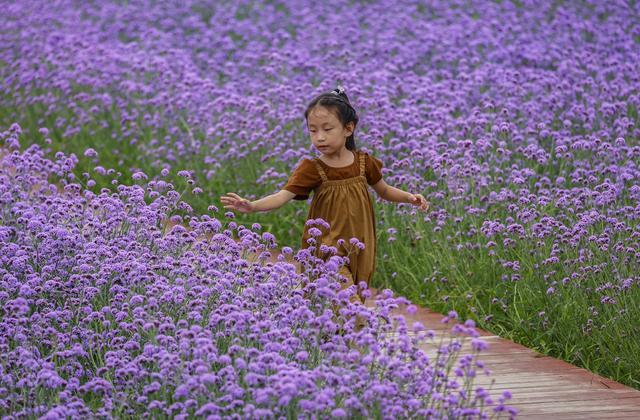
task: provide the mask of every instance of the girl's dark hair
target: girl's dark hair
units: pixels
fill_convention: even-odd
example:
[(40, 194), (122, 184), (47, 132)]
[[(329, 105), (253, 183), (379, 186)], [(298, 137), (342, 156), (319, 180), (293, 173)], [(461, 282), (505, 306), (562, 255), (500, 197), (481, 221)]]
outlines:
[[(328, 108), (337, 110), (337, 116), (344, 127), (350, 122), (354, 122), (354, 132), (359, 120), (356, 110), (352, 107), (346, 94), (342, 86), (329, 92), (323, 93), (317, 96), (310, 102), (305, 111), (305, 119), (306, 121), (311, 110), (318, 106), (322, 106)], [(346, 147), (349, 150), (355, 151), (356, 149), (354, 136), (353, 133), (347, 138)]]

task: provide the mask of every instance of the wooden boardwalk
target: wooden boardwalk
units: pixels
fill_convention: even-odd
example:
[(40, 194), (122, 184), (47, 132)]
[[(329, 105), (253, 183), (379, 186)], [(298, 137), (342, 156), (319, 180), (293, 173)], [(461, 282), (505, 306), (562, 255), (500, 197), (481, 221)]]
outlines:
[[(483, 330), (476, 328), (482, 339), (488, 343), (488, 349), (482, 352), (479, 358), (491, 372), (490, 376), (479, 373), (474, 383), (487, 388), (495, 399), (505, 390), (512, 392), (512, 398), (508, 404), (518, 410), (517, 418), (536, 419), (578, 419), (582, 420), (601, 419), (640, 419), (640, 391), (603, 377), (555, 358), (547, 356)], [(454, 321), (442, 324), (443, 315), (421, 307), (411, 316), (404, 307), (396, 309), (394, 313), (402, 314), (410, 327), (412, 322), (419, 321), (428, 330), (434, 330), (436, 334), (436, 343), (443, 334), (446, 341)], [(463, 340), (462, 354), (471, 353), (470, 338)], [(374, 307), (376, 289), (372, 288), (372, 297), (365, 302), (365, 306)], [(432, 345), (425, 345), (424, 350), (435, 355), (437, 349)], [(271, 262), (276, 262), (279, 250), (271, 250), (272, 254)]]
[[(509, 390), (513, 396), (509, 404), (518, 409), (518, 418), (537, 419), (640, 419), (640, 391), (594, 374), (565, 362), (536, 352), (523, 346), (478, 329), (482, 339), (489, 343), (489, 348), (481, 353), (480, 359), (491, 372), (490, 376), (479, 374), (474, 383), (491, 389), (492, 396), (497, 397), (505, 390)], [(438, 334), (447, 336), (453, 324), (441, 324), (442, 315), (419, 306), (415, 314), (408, 315), (405, 308), (400, 308), (395, 312), (405, 316), (409, 325), (415, 321), (419, 321), (428, 329), (434, 330)], [(463, 354), (470, 351), (470, 339), (464, 339)], [(425, 346), (425, 351), (435, 353), (435, 346)], [(374, 306), (374, 296), (364, 304)]]

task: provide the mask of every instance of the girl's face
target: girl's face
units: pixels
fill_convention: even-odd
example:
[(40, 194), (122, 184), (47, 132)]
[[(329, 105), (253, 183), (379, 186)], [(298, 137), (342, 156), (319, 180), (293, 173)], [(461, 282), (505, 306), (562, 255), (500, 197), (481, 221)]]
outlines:
[(317, 106), (309, 112), (307, 122), (308, 127), (313, 146), (323, 154), (330, 155), (340, 152), (345, 146), (346, 140), (353, 132), (355, 123), (351, 122), (343, 126), (336, 114), (329, 109), (323, 106)]

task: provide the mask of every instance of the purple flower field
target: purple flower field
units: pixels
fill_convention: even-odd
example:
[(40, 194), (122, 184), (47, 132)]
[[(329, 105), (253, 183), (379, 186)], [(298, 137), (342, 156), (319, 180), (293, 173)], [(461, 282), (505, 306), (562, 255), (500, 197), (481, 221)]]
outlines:
[[(299, 159), (314, 155), (302, 114), (307, 101), (317, 93), (344, 84), (361, 118), (355, 136), (357, 146), (382, 159), (387, 183), (426, 195), (432, 211), (419, 215), (409, 206), (376, 203), (380, 251), (373, 287), (386, 288), (445, 313), (453, 309), (486, 329), (638, 388), (640, 343), (640, 131), (640, 5), (634, 1), (501, 1), (161, 2), (4, 2), (0, 34), (0, 127), (5, 131), (2, 208), (1, 346), (11, 359), (1, 366), (0, 410), (39, 416), (50, 410), (93, 410), (120, 417), (152, 406), (157, 415), (202, 414), (252, 416), (341, 416), (410, 416), (430, 407), (439, 410), (478, 408), (473, 399), (448, 401), (454, 390), (431, 392), (425, 359), (399, 356), (392, 368), (375, 360), (346, 361), (350, 336), (332, 333), (308, 319), (322, 319), (334, 296), (315, 291), (311, 300), (291, 289), (305, 278), (330, 286), (335, 264), (298, 274), (286, 260), (270, 266), (245, 261), (251, 250), (261, 252), (276, 243), (294, 248), (299, 242), (307, 203), (296, 203), (272, 213), (228, 219), (212, 212), (219, 194), (234, 190), (252, 199), (282, 188)], [(360, 349), (386, 346), (383, 335), (367, 329)], [(363, 373), (363, 366), (403, 371), (404, 379)], [(194, 229), (162, 231), (167, 219)], [(251, 366), (275, 363), (273, 371), (254, 373)], [(317, 342), (325, 337), (336, 346), (320, 351)], [(278, 401), (295, 380), (297, 394)], [(196, 242), (200, 233), (210, 233), (218, 240)], [(37, 179), (47, 183), (45, 190), (34, 189)], [(244, 371), (263, 376), (247, 380)]]
[[(294, 255), (285, 247), (277, 263), (264, 264), (269, 249), (276, 246), (272, 235), (229, 222), (224, 230), (222, 221), (205, 215), (191, 218), (188, 229), (178, 224), (165, 233), (163, 222), (179, 204), (180, 194), (162, 180), (93, 193), (72, 182), (60, 190), (54, 180), (74, 169), (77, 159), (60, 153), (50, 161), (36, 145), (22, 153), (14, 152), (2, 158), (0, 176), (2, 224), (0, 228), (0, 302), (2, 306), (0, 321), (0, 411), (4, 418), (42, 417), (46, 418), (129, 417), (144, 416), (258, 418), (311, 416), (327, 418), (458, 417), (516, 412), (503, 403), (511, 396), (507, 393), (494, 402), (485, 388), (472, 386), (475, 375), (488, 372), (476, 357), (487, 345), (477, 337), (472, 320), (453, 328), (456, 335), (471, 335), (472, 354), (461, 354), (462, 340), (435, 344), (435, 333), (416, 322), (408, 326), (402, 316), (391, 316), (391, 310), (409, 302), (385, 290), (373, 310), (348, 302), (354, 290), (339, 291), (337, 271), (342, 262), (336, 255), (327, 262), (314, 258), (311, 247)], [(16, 145), (21, 130), (17, 125), (1, 135), (6, 145)], [(353, 330), (356, 312), (368, 323), (361, 331)], [(437, 356), (429, 358), (421, 345), (438, 349)], [(259, 253), (257, 263), (246, 258)], [(294, 261), (304, 268), (298, 274)]]

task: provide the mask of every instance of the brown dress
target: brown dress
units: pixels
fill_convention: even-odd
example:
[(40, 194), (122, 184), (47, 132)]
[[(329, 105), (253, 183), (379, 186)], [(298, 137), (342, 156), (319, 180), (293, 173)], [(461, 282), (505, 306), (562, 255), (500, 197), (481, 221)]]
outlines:
[[(302, 161), (284, 188), (296, 194), (296, 199), (306, 198), (311, 188), (314, 192), (307, 219), (321, 218), (330, 224), (330, 231), (323, 229), (322, 244), (336, 247), (339, 255), (349, 257), (348, 273), (342, 270), (343, 274), (350, 274), (355, 285), (363, 280), (368, 286), (375, 269), (376, 239), (375, 221), (372, 200), (367, 187), (376, 183), (382, 178), (381, 170), (382, 162), (360, 151), (354, 152), (354, 162), (349, 166), (338, 168), (328, 166), (318, 158)], [(305, 226), (302, 239), (302, 248), (310, 247), (306, 240), (311, 237), (308, 232), (311, 227)], [(353, 236), (364, 243), (365, 247), (362, 251), (349, 242)], [(345, 245), (339, 247), (337, 243), (339, 239), (344, 239)]]

